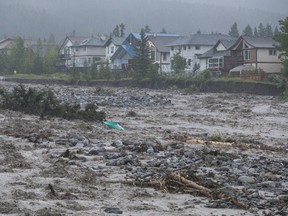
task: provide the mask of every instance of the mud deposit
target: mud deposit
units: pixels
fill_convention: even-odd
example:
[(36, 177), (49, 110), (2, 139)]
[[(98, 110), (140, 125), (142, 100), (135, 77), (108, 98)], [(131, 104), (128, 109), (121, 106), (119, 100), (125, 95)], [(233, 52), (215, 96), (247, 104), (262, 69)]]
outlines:
[[(119, 88), (110, 88), (34, 85), (35, 88), (52, 88), (60, 100), (82, 104), (94, 102), (107, 113), (107, 120), (119, 122), (125, 131), (111, 129), (99, 122), (69, 121), (56, 118), (42, 120), (37, 116), (30, 116), (6, 110), (0, 110), (0, 196), (0, 215), (148, 215), (288, 215), (288, 162), (287, 158), (288, 140), (288, 102), (279, 101), (278, 97), (220, 93), (186, 94), (181, 91)], [(1, 82), (1, 87), (10, 88), (17, 84)]]

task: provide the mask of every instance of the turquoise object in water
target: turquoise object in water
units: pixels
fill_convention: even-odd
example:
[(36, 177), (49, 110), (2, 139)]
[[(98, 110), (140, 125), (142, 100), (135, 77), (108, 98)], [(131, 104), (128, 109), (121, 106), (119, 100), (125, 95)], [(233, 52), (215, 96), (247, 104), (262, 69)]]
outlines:
[(110, 121), (104, 121), (106, 122), (102, 122), (110, 128), (120, 130), (124, 130), (124, 128), (116, 122)]

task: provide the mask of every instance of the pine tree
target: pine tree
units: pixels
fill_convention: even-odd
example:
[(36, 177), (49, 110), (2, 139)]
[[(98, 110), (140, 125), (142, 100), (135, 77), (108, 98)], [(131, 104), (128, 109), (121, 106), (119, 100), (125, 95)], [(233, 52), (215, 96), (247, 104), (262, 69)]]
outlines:
[(274, 36), (278, 34), (279, 32), (277, 25), (274, 30)]
[(166, 34), (167, 32), (165, 28), (163, 27), (160, 33)]
[(181, 52), (179, 49), (174, 55), (172, 59), (172, 67), (171, 67), (173, 71), (177, 74), (181, 74), (185, 72), (185, 70), (187, 67), (186, 59), (185, 58), (181, 56)]
[(248, 24), (243, 31), (242, 35), (247, 36), (253, 36), (253, 32), (251, 26)]
[(150, 29), (149, 25), (146, 25), (144, 29), (144, 32), (147, 33), (151, 33), (151, 29)]
[(239, 37), (239, 32), (237, 27), (237, 23), (235, 22), (231, 27), (231, 28), (228, 34), (233, 37)]
[(135, 70), (135, 78), (140, 79), (147, 77), (149, 73), (149, 69), (151, 68), (152, 62), (151, 64), (150, 54), (150, 50), (148, 46), (148, 38), (145, 33), (145, 29), (141, 29), (140, 36), (140, 41), (138, 41), (135, 48), (136, 48), (136, 56), (134, 60), (135, 61), (134, 65), (135, 64), (134, 68)]
[(122, 22), (119, 26), (120, 28), (120, 37), (124, 37), (125, 35), (125, 26)]
[(288, 78), (288, 17), (287, 17), (284, 19), (279, 21), (280, 26), (280, 30), (279, 33), (274, 36), (274, 38), (279, 44), (277, 47), (277, 48), (281, 53), (280, 57), (284, 57), (283, 60), (284, 67), (283, 71), (283, 75)]
[(268, 37), (273, 37), (273, 33), (272, 28), (270, 24), (267, 24), (265, 30), (265, 36)]
[(256, 26), (254, 29), (254, 37), (259, 37), (259, 36)]
[(258, 33), (259, 37), (265, 37), (266, 33), (266, 31), (264, 26), (261, 22), (258, 27)]
[(116, 25), (112, 33), (112, 36), (116, 37), (120, 37), (120, 32), (119, 25)]

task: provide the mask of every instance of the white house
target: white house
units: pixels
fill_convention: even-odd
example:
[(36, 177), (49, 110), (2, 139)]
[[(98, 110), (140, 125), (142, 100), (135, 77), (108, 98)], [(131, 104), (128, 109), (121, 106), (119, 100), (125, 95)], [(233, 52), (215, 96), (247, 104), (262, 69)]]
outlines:
[(180, 55), (186, 59), (187, 66), (186, 71), (192, 71), (196, 63), (199, 64), (200, 62), (199, 58), (197, 57), (203, 54), (212, 48), (216, 44), (218, 40), (223, 39), (232, 39), (232, 37), (228, 35), (216, 34), (194, 34), (190, 36), (181, 37), (168, 45), (170, 47), (171, 65), (173, 62), (173, 56), (179, 51), (180, 51)]
[(125, 39), (124, 37), (111, 37), (106, 41), (105, 45), (106, 49), (106, 59), (109, 63), (110, 65), (111, 63), (111, 58), (114, 54), (116, 51), (121, 45)]
[(92, 36), (91, 38), (87, 38), (81, 41), (76, 41), (71, 47), (71, 51), (72, 51), (71, 55), (71, 59), (73, 66), (79, 68), (88, 67), (92, 66), (93, 63), (99, 64), (106, 61), (106, 49), (105, 44), (107, 40), (106, 37), (101, 37), (97, 36), (97, 37)]
[(219, 39), (215, 46), (203, 54), (199, 56), (198, 57), (200, 61), (200, 66), (199, 70), (202, 71), (208, 69), (214, 73), (223, 75), (228, 74), (230, 69), (237, 66), (242, 64), (242, 58), (238, 56), (231, 57), (231, 53), (230, 48), (234, 45), (237, 40), (238, 39)]
[(148, 36), (148, 45), (150, 49), (151, 53), (151, 58), (153, 63), (158, 65), (159, 67), (159, 72), (162, 73), (166, 73), (171, 71), (171, 67), (170, 62), (171, 62), (170, 55), (170, 49), (167, 45), (179, 38), (179, 35), (175, 34), (153, 34)]
[(57, 65), (58, 67), (67, 69), (71, 67), (73, 67), (73, 63), (71, 58), (72, 54), (72, 49), (71, 47), (77, 42), (84, 41), (82, 40), (88, 39), (88, 37), (76, 36), (66, 36), (66, 37), (62, 44), (60, 48), (59, 55), (60, 53), (60, 59), (58, 64)]

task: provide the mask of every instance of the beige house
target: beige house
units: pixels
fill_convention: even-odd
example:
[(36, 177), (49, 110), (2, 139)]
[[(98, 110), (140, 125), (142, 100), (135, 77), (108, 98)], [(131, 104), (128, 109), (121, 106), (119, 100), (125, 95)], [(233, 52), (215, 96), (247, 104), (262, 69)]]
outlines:
[(277, 45), (277, 42), (271, 38), (264, 38), (245, 36), (241, 36), (234, 45), (230, 48), (232, 56), (242, 56), (243, 65), (250, 65), (254, 67), (258, 70), (262, 70), (267, 73), (279, 73), (283, 67), (283, 65), (279, 56), (279, 51), (276, 50), (275, 45)]

